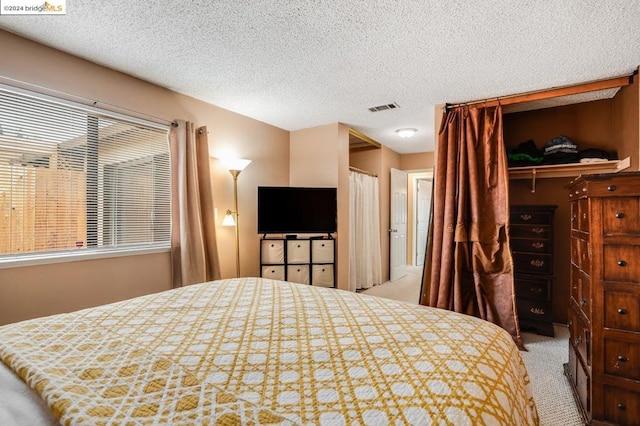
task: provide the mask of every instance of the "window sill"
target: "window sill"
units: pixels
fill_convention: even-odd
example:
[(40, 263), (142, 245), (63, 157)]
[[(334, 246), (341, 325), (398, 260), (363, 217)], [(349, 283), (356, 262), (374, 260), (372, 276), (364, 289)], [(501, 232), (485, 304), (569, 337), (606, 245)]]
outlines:
[(126, 248), (110, 249), (98, 249), (83, 251), (78, 250), (55, 253), (37, 254), (38, 253), (0, 257), (0, 269), (18, 267), (22, 267), (58, 263), (72, 262), (107, 258), (133, 256), (169, 252), (170, 248), (167, 243), (162, 245)]

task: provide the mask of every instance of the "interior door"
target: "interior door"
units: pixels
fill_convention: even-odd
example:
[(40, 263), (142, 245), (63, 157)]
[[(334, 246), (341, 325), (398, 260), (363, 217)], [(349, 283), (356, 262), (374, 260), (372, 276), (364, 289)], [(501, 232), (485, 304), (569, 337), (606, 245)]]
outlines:
[(406, 274), (407, 254), (407, 208), (408, 176), (407, 172), (391, 168), (390, 191), (390, 227), (389, 231), (390, 235), (390, 280), (392, 281), (402, 277)]
[(414, 263), (417, 266), (422, 266), (424, 263), (427, 241), (431, 205), (432, 179), (421, 179), (423, 178), (417, 180), (416, 191), (416, 217), (415, 215), (416, 229), (415, 248), (414, 252), (416, 257)]

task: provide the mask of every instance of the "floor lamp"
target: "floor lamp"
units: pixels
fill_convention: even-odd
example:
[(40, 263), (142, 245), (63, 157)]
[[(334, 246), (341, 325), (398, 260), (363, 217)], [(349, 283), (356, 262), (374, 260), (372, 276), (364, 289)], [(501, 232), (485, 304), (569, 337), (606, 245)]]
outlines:
[(236, 277), (240, 277), (239, 230), (237, 184), (237, 180), (238, 176), (244, 168), (250, 164), (251, 160), (241, 159), (220, 159), (232, 176), (234, 181), (234, 211), (227, 210), (222, 223), (223, 226), (235, 226), (236, 259)]

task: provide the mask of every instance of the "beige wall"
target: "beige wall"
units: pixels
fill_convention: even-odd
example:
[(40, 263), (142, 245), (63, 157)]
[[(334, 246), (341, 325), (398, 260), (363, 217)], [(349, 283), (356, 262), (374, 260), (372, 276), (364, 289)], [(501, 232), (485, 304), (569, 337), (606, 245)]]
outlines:
[(0, 269), (0, 325), (28, 319), (82, 309), (100, 304), (104, 304), (169, 289), (170, 285), (166, 278), (171, 276), (169, 253), (162, 253), (79, 261), (33, 266), (29, 267)]
[[(0, 43), (2, 54), (0, 65), (0, 76), (10, 78), (170, 120), (177, 118), (193, 121), (198, 126), (206, 125), (209, 132), (210, 151), (212, 155), (229, 152), (253, 161), (238, 178), (240, 224), (241, 274), (245, 276), (259, 275), (259, 237), (257, 233), (256, 203), (258, 185), (287, 185), (289, 181), (289, 132), (160, 87), (30, 41), (0, 30)], [(27, 318), (97, 305), (170, 288), (169, 257), (168, 253), (144, 256), (137, 256), (26, 267), (0, 269), (0, 325)], [(219, 161), (211, 159), (214, 200), (220, 220), (226, 209), (233, 209), (233, 182), (230, 174), (220, 166)], [(217, 227), (217, 236), (223, 277), (235, 276), (234, 229)], [(49, 302), (32, 303), (32, 299)]]
[(337, 236), (337, 251), (336, 265), (337, 287), (341, 289), (348, 289), (349, 263), (349, 192), (348, 169), (348, 128), (339, 123), (325, 125), (290, 132), (290, 156), (289, 185), (300, 187), (336, 187), (338, 199)]
[(433, 167), (434, 161), (434, 154), (435, 154), (432, 150), (431, 152), (427, 152), (411, 154), (404, 154), (400, 155), (400, 169), (405, 171), (414, 170), (422, 170)]

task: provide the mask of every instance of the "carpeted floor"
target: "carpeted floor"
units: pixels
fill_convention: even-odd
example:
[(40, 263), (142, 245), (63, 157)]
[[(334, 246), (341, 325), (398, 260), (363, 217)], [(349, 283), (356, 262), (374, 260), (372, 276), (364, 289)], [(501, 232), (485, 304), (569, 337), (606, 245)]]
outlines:
[(551, 338), (530, 333), (522, 333), (524, 343), (527, 351), (520, 351), (531, 379), (533, 393), (536, 403), (542, 426), (579, 426), (584, 424), (579, 413), (568, 383), (563, 371), (563, 364), (568, 361), (568, 345), (569, 331), (566, 326), (554, 325), (555, 337)]
[[(520, 351), (531, 378), (532, 389), (538, 410), (541, 426), (580, 426), (584, 424), (579, 414), (568, 383), (563, 371), (563, 365), (568, 359), (568, 344), (569, 332), (566, 326), (554, 325), (555, 337), (551, 338), (530, 333), (523, 333), (523, 340), (527, 351)], [(393, 299), (418, 304), (422, 273), (422, 267), (408, 267), (405, 276), (393, 282), (389, 281), (361, 292), (370, 295)]]

